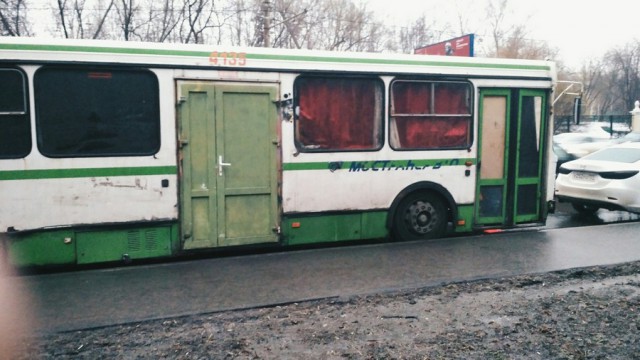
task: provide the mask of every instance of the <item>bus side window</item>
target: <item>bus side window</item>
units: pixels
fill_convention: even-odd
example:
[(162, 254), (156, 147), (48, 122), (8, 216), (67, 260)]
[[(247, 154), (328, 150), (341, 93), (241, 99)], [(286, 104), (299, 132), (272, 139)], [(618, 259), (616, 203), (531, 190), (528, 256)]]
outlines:
[(160, 115), (158, 81), (154, 73), (148, 70), (126, 69), (117, 69), (98, 67), (51, 67), (40, 68), (34, 76), (34, 89), (38, 146), (43, 155), (54, 158), (69, 157), (143, 156), (156, 154), (160, 147)]
[(296, 145), (300, 151), (340, 151), (373, 150), (381, 148), (382, 144), (382, 125), (383, 83), (377, 78), (356, 78), (328, 76), (321, 77), (303, 76), (296, 80), (295, 86), (296, 102), (295, 110)]
[(27, 99), (27, 87), (26, 76), (19, 70), (12, 68), (0, 68), (0, 159), (22, 158), (29, 154), (31, 150), (31, 138), (30, 123)]
[(398, 150), (411, 149), (453, 149), (470, 147), (472, 118), (471, 109), (471, 85), (465, 82), (421, 81), (397, 80), (392, 84), (391, 95), (390, 143), (393, 148)]

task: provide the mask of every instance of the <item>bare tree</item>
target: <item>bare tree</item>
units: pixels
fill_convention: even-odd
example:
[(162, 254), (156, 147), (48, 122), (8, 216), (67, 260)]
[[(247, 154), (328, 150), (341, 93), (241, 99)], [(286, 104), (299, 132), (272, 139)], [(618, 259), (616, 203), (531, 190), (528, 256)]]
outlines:
[(487, 23), (490, 27), (490, 31), (493, 44), (493, 48), (488, 50), (486, 55), (490, 57), (530, 59), (552, 59), (557, 56), (558, 50), (549, 46), (546, 42), (528, 39), (528, 31), (526, 22), (518, 22), (512, 21), (513, 14), (508, 7), (509, 2), (506, 0), (491, 0), (487, 3), (486, 12)]
[(102, 12), (98, 12), (96, 18), (97, 22), (93, 30), (93, 34), (92, 38), (97, 39), (103, 31), (103, 27), (108, 16), (113, 7), (114, 3), (115, 0), (108, 0), (108, 3), (106, 7)]
[(586, 114), (598, 115), (606, 113), (607, 109), (611, 108), (613, 97), (609, 90), (602, 61), (592, 61), (583, 65), (576, 78), (571, 79), (583, 83), (582, 106), (582, 112)]
[(308, 5), (304, 2), (300, 1), (282, 0), (275, 1), (273, 12), (273, 21), (269, 23), (273, 30), (273, 38), (272, 42), (274, 47), (291, 48), (302, 48), (306, 31), (304, 17), (308, 11), (305, 6)]
[(65, 38), (90, 38), (95, 39), (100, 38), (103, 31), (104, 24), (112, 9), (115, 0), (110, 0), (106, 3), (98, 2), (96, 8), (88, 8), (86, 4), (86, 0), (75, 0), (71, 1), (65, 0), (57, 0), (57, 8), (55, 9), (56, 17), (56, 21), (61, 29)]
[(463, 2), (455, 1), (456, 7), (456, 17), (459, 35), (460, 34), (462, 35), (470, 33), (469, 29), (470, 27), (469, 22), (471, 17), (469, 15), (468, 2), (464, 1)]
[(275, 36), (276, 40), (274, 46), (279, 47), (314, 49), (327, 49), (322, 43), (322, 37), (319, 35), (321, 30), (326, 22), (326, 18), (333, 15), (325, 13), (325, 7), (320, 1), (314, 0), (298, 1), (286, 0), (276, 1), (276, 17), (274, 27)]
[(313, 30), (313, 24), (318, 24), (319, 22), (315, 15), (308, 9), (312, 8), (317, 1), (276, 0), (274, 4), (273, 19), (271, 25), (274, 34), (272, 43), (274, 47), (289, 48), (303, 48), (309, 46), (309, 38)]
[(582, 109), (583, 113), (592, 115), (625, 114), (630, 110), (636, 100), (640, 99), (640, 41), (636, 40), (621, 47), (612, 49), (600, 60), (592, 60), (582, 66), (581, 71), (568, 77), (570, 80), (579, 81), (583, 84)]
[(238, 46), (258, 46), (262, 41), (261, 35), (262, 31), (262, 21), (260, 12), (261, 8), (262, 0), (228, 0), (225, 7), (221, 11), (227, 13), (230, 21), (221, 22), (219, 31), (223, 33), (219, 35), (219, 40), (224, 37), (230, 44)]
[(626, 113), (636, 100), (640, 99), (640, 41), (637, 40), (620, 48), (609, 51), (605, 56), (603, 62), (606, 69), (606, 79), (609, 91), (612, 97), (611, 102), (611, 112)]
[(428, 23), (427, 16), (423, 15), (407, 26), (400, 28), (387, 45), (387, 49), (404, 53), (413, 53), (416, 49), (436, 42), (440, 39), (441, 33), (433, 30), (435, 26), (435, 22)]
[(373, 12), (368, 10), (365, 5), (358, 5), (350, 0), (327, 0), (318, 4), (304, 16), (314, 20), (309, 22), (313, 27), (313, 31), (308, 34), (310, 35), (306, 40), (307, 44), (306, 48), (347, 51), (380, 51), (383, 47), (385, 28), (381, 22), (375, 20)]
[(386, 29), (381, 22), (375, 20), (372, 12), (367, 10), (365, 5), (357, 5), (350, 0), (232, 0), (233, 7), (226, 9), (233, 12), (234, 21), (230, 21), (224, 25), (234, 44), (239, 45), (315, 49), (362, 51), (379, 51), (383, 49), (383, 42)]
[(70, 32), (68, 22), (69, 21), (66, 16), (67, 8), (67, 1), (65, 0), (57, 0), (58, 10), (58, 16), (59, 14), (58, 20), (63, 30), (64, 37), (66, 38), (70, 38)]
[[(175, 31), (182, 22), (182, 16), (186, 2), (173, 0), (162, 0), (162, 2), (156, 0), (148, 2), (148, 13), (146, 30), (141, 40), (155, 42), (164, 42), (168, 40), (172, 40), (179, 41), (178, 35)], [(161, 7), (153, 7), (160, 3)]]
[(120, 0), (117, 4), (116, 9), (118, 16), (118, 25), (122, 31), (122, 35), (125, 41), (132, 40), (132, 37), (136, 34), (137, 26), (135, 21), (140, 11), (140, 8), (134, 4), (134, 0)]
[(0, 0), (0, 34), (3, 36), (30, 36), (30, 27), (27, 20), (27, 12), (28, 8), (25, 0)]
[(215, 16), (215, 8), (212, 0), (185, 0), (185, 4), (182, 17), (181, 40), (184, 43), (204, 43), (206, 31), (211, 29), (217, 26), (214, 20)]

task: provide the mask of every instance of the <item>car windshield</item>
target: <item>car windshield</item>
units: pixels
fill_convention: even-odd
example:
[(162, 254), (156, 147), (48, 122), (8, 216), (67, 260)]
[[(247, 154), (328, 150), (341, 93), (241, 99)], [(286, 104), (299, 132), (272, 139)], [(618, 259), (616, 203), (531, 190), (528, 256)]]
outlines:
[(597, 152), (584, 157), (584, 159), (604, 161), (620, 162), (627, 163), (634, 163), (640, 160), (640, 149), (632, 148), (608, 148)]

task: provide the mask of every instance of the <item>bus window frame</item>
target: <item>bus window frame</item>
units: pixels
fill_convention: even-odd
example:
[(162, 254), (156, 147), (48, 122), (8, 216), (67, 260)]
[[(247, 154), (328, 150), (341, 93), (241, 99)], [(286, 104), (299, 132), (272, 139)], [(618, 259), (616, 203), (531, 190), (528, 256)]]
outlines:
[[(388, 138), (389, 146), (395, 151), (428, 151), (459, 150), (470, 149), (473, 145), (474, 141), (475, 113), (475, 88), (472, 82), (467, 79), (449, 78), (399, 78), (392, 79), (389, 85), (388, 122)], [(394, 85), (399, 82), (413, 82), (435, 84), (451, 83), (467, 85), (468, 93), (468, 105), (469, 113), (463, 114), (439, 114), (435, 112), (436, 103), (434, 99), (434, 93), (430, 94), (431, 101), (429, 105), (432, 113), (424, 114), (411, 114), (416, 117), (435, 118), (467, 118), (466, 144), (459, 146), (444, 146), (422, 147), (405, 147), (399, 146), (399, 139), (394, 139), (394, 134), (398, 137), (397, 130), (394, 131), (396, 118), (401, 117), (409, 116), (409, 114), (394, 113)]]
[(21, 68), (14, 66), (0, 66), (0, 72), (7, 71), (14, 71), (21, 75), (22, 81), (22, 110), (16, 111), (0, 111), (0, 119), (6, 119), (6, 117), (13, 117), (17, 118), (19, 122), (23, 123), (27, 127), (20, 130), (26, 134), (25, 145), (23, 151), (4, 154), (0, 153), (0, 159), (5, 160), (26, 158), (31, 152), (33, 147), (31, 118), (30, 116), (29, 91), (28, 76)]
[[(160, 151), (162, 144), (162, 136), (160, 87), (158, 77), (154, 72), (147, 68), (131, 67), (122, 67), (98, 65), (79, 65), (75, 66), (65, 65), (46, 65), (41, 67), (35, 72), (33, 81), (34, 91), (35, 117), (37, 144), (39, 150), (42, 155), (51, 158), (96, 158), (119, 157), (136, 157), (151, 156), (156, 154)], [(84, 153), (79, 151), (66, 153), (58, 151), (49, 151), (43, 142), (43, 131), (46, 131), (45, 127), (42, 122), (41, 112), (46, 112), (41, 109), (42, 104), (39, 101), (39, 86), (45, 86), (40, 84), (38, 78), (41, 73), (50, 70), (74, 71), (72, 72), (86, 73), (89, 77), (93, 75), (98, 79), (102, 74), (113, 73), (132, 73), (145, 74), (151, 78), (150, 88), (151, 98), (155, 103), (150, 106), (151, 111), (148, 115), (149, 119), (154, 119), (152, 124), (155, 134), (152, 134), (154, 138), (152, 145), (144, 151), (139, 151), (117, 152), (109, 151), (89, 153)], [(89, 136), (84, 136), (81, 140), (91, 140)], [(118, 135), (122, 135), (121, 131)]]
[[(323, 73), (321, 74), (315, 73), (313, 74), (301, 74), (297, 76), (294, 82), (293, 88), (294, 124), (294, 141), (297, 151), (304, 153), (328, 153), (351, 152), (372, 152), (379, 151), (385, 146), (385, 117), (386, 87), (385, 83), (379, 76), (371, 75), (343, 75), (336, 73)], [(302, 144), (299, 137), (300, 127), (300, 81), (305, 79), (324, 79), (341, 80), (350, 79), (369, 80), (374, 84), (376, 100), (380, 104), (374, 104), (374, 109), (377, 105), (380, 110), (372, 112), (377, 118), (372, 121), (373, 131), (372, 135), (375, 139), (375, 147), (360, 149), (336, 148), (312, 148), (312, 144), (306, 145)]]

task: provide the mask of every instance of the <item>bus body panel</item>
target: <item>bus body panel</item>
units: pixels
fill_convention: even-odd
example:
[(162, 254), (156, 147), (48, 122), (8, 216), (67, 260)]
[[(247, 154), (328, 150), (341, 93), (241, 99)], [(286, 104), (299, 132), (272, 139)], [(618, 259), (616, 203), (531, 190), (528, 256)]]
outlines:
[[(364, 210), (387, 209), (402, 190), (417, 182), (432, 182), (443, 185), (453, 196), (457, 204), (473, 204), (474, 196), (475, 173), (470, 170), (467, 176), (464, 172), (472, 167), (464, 165), (466, 159), (455, 158), (439, 160), (432, 165), (416, 160), (378, 160), (348, 161), (343, 163), (344, 169), (331, 171), (328, 167), (323, 170), (285, 170), (283, 176), (283, 206), (285, 213)], [(453, 163), (458, 165), (448, 165)]]
[[(0, 196), (3, 204), (0, 208), (0, 231), (25, 231), (44, 228), (83, 225), (124, 223), (144, 221), (156, 221), (177, 220), (178, 213), (176, 149), (174, 105), (170, 102), (160, 102), (160, 148), (155, 154), (147, 156), (95, 157), (76, 157), (54, 158), (44, 156), (38, 151), (35, 115), (36, 111), (33, 90), (30, 94), (32, 140), (33, 148), (27, 156), (21, 159), (0, 159)], [(159, 97), (174, 97), (173, 77), (171, 71), (157, 70)], [(38, 67), (32, 66), (22, 66), (32, 81)]]
[[(22, 231), (54, 227), (99, 224), (110, 224), (132, 222), (177, 220), (176, 196), (177, 180), (174, 168), (160, 169), (162, 171), (171, 170), (171, 173), (157, 175), (135, 176), (112, 175), (62, 179), (53, 178), (45, 174), (45, 178), (22, 180), (4, 180), (0, 189), (0, 196), (3, 200), (3, 205), (0, 211), (0, 226), (11, 231)], [(99, 173), (105, 169), (92, 169)], [(162, 187), (165, 182), (168, 187)], [(53, 176), (57, 175), (52, 170)]]

